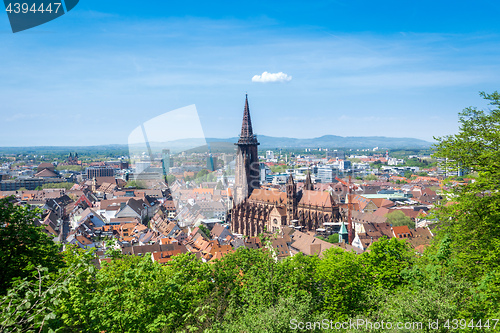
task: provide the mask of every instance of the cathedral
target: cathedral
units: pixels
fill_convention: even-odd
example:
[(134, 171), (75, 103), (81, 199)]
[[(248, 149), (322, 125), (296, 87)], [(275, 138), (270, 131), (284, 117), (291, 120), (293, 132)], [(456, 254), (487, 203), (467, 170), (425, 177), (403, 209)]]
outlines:
[(303, 231), (315, 230), (322, 227), (324, 222), (336, 222), (340, 220), (339, 206), (335, 202), (332, 195), (327, 192), (315, 191), (310, 175), (308, 174), (303, 188), (298, 190), (291, 174), (288, 178), (285, 192), (274, 189), (262, 189), (260, 185), (258, 151), (258, 141), (253, 132), (247, 95), (246, 96), (241, 133), (238, 142), (236, 143), (237, 149), (233, 206), (231, 213), (231, 228), (233, 232), (249, 236), (256, 236), (265, 232), (273, 233), (281, 231), (282, 227), (287, 225), (301, 227)]

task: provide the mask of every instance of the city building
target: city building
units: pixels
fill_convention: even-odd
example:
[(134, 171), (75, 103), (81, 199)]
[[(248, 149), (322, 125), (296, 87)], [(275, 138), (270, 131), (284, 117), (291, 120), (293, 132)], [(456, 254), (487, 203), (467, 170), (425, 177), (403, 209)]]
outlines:
[(115, 171), (113, 167), (107, 166), (91, 166), (86, 169), (86, 171), (87, 179), (91, 179), (101, 177), (113, 177)]
[(328, 151), (326, 154), (326, 158), (329, 159), (337, 159), (344, 160), (345, 158), (345, 152), (343, 151), (339, 151), (335, 150), (333, 151)]
[(343, 170), (348, 170), (352, 169), (352, 166), (351, 161), (347, 160), (344, 160), (340, 162), (340, 169)]

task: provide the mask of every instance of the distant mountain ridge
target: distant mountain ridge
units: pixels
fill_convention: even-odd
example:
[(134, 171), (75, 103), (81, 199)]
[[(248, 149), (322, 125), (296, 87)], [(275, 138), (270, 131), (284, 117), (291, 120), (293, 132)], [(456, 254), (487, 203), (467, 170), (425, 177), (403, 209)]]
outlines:
[[(379, 136), (363, 137), (346, 137), (331, 135), (326, 135), (316, 138), (303, 139), (282, 137), (274, 137), (263, 135), (258, 135), (257, 137), (260, 144), (259, 148), (269, 149), (284, 148), (292, 149), (297, 148), (337, 148), (368, 149), (377, 147), (380, 149), (400, 149), (404, 148), (425, 149), (429, 148), (433, 143), (415, 138), (396, 138)], [(230, 138), (183, 139), (164, 142), (150, 142), (151, 149), (156, 152), (160, 151), (164, 148), (171, 149), (173, 153), (192, 149), (204, 145), (205, 141), (209, 143), (213, 152), (231, 151), (235, 149), (234, 143), (238, 142), (238, 137), (232, 137)], [(28, 153), (33, 154), (42, 152), (75, 151), (85, 151), (89, 150), (110, 151), (125, 150), (137, 148), (144, 149), (145, 144), (134, 144), (130, 146), (123, 144), (107, 144), (103, 145), (83, 146), (42, 146), (20, 147), (0, 147), (0, 153)]]
[[(274, 137), (262, 135), (257, 136), (261, 148), (357, 148), (373, 148), (377, 147), (381, 148), (421, 148), (423, 149), (431, 147), (432, 143), (424, 140), (412, 138), (396, 138), (379, 136), (361, 137), (346, 137), (331, 135), (326, 135), (316, 138), (302, 139), (282, 137)], [(214, 138), (207, 138), (206, 141), (210, 143), (215, 142), (228, 142), (235, 143), (239, 139), (236, 137), (226, 139)]]

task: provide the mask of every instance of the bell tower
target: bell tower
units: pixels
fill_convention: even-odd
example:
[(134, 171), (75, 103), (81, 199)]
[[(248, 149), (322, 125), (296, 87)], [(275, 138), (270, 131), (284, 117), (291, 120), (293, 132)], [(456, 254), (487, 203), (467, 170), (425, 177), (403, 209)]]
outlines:
[(259, 144), (256, 136), (253, 132), (248, 102), (248, 96), (246, 96), (241, 133), (238, 142), (234, 144), (237, 146), (237, 150), (235, 176), (235, 186), (234, 201), (237, 205), (250, 196), (253, 190), (260, 187), (260, 167), (258, 157), (258, 151), (257, 147)]
[(286, 186), (287, 201), (286, 205), (287, 217), (287, 223), (290, 224), (292, 220), (296, 219), (297, 213), (297, 196), (296, 185), (294, 182), (292, 173), (290, 173)]

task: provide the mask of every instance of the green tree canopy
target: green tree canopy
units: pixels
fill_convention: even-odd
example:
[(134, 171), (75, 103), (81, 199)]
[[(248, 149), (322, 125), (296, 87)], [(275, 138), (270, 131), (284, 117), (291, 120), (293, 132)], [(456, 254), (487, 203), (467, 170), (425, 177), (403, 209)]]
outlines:
[(410, 178), (413, 174), (413, 172), (408, 170), (404, 172), (404, 177), (406, 178)]
[(486, 111), (471, 107), (464, 109), (459, 115), (459, 134), (436, 138), (434, 157), (441, 159), (441, 166), (451, 170), (469, 171), (474, 173), (474, 181), (460, 186), (456, 186), (445, 192), (444, 197), (448, 200), (434, 212), (439, 222), (437, 240), (441, 247), (433, 246), (432, 251), (431, 264), (438, 265), (458, 278), (475, 285), (468, 312), (477, 316), (492, 316), (500, 313), (500, 226), (500, 153), (500, 94), (496, 92), (489, 94), (481, 92), (481, 96), (490, 102), (492, 108)]
[(57, 183), (52, 183), (44, 184), (42, 185), (42, 189), (48, 189), (55, 188), (59, 189), (62, 188), (68, 190), (72, 188), (75, 184), (76, 183), (64, 182), (61, 182)]
[(167, 182), (168, 184), (172, 184), (176, 181), (176, 177), (173, 175), (167, 175)]
[(209, 174), (209, 171), (207, 169), (203, 169), (197, 173), (195, 178), (202, 178)]
[(373, 286), (380, 288), (390, 289), (402, 284), (404, 282), (403, 271), (411, 266), (414, 257), (409, 245), (406, 241), (395, 238), (387, 239), (385, 236), (374, 243), (370, 246), (370, 251), (363, 253), (363, 261), (368, 274), (371, 275)]
[(146, 189), (147, 187), (147, 186), (144, 181), (137, 180), (139, 181), (133, 180), (131, 180), (126, 183), (126, 187), (133, 187), (137, 189)]
[(43, 227), (39, 227), (35, 226), (34, 221), (42, 216), (39, 209), (32, 208), (29, 206), (15, 206), (7, 197), (0, 200), (0, 261), (2, 266), (0, 276), (0, 294), (4, 295), (13, 282), (13, 279), (22, 279), (37, 274), (36, 267), (42, 266), (53, 272), (64, 265), (59, 251), (59, 247), (53, 242), (52, 238), (45, 233)]
[(355, 253), (351, 252), (346, 252), (339, 248), (332, 248), (327, 250), (325, 255), (318, 265), (316, 272), (316, 279), (320, 282), (324, 289), (325, 309), (328, 313), (330, 319), (337, 320), (344, 320), (358, 311), (363, 307), (363, 297), (368, 282), (366, 270)]
[(490, 102), (492, 109), (485, 111), (472, 107), (464, 109), (459, 115), (460, 126), (458, 134), (437, 138), (434, 157), (441, 158), (448, 168), (456, 170), (468, 170), (476, 172), (475, 181), (462, 186), (454, 187), (444, 195), (452, 202), (436, 211), (436, 215), (441, 223), (441, 237), (446, 234), (451, 240), (450, 247), (453, 254), (454, 267), (460, 268), (460, 274), (468, 279), (477, 280), (494, 271), (500, 269), (500, 191), (500, 115), (500, 94), (496, 92), (489, 94), (482, 92), (481, 96)]
[(387, 214), (386, 215), (387, 219), (387, 223), (391, 224), (393, 226), (403, 226), (405, 225), (412, 229), (415, 228), (415, 223), (400, 210), (396, 210), (392, 212)]
[(336, 233), (331, 235), (328, 238), (328, 242), (333, 243), (338, 243), (339, 241), (339, 234)]
[(372, 174), (370, 174), (364, 177), (364, 179), (368, 181), (377, 180), (378, 178), (378, 177)]

